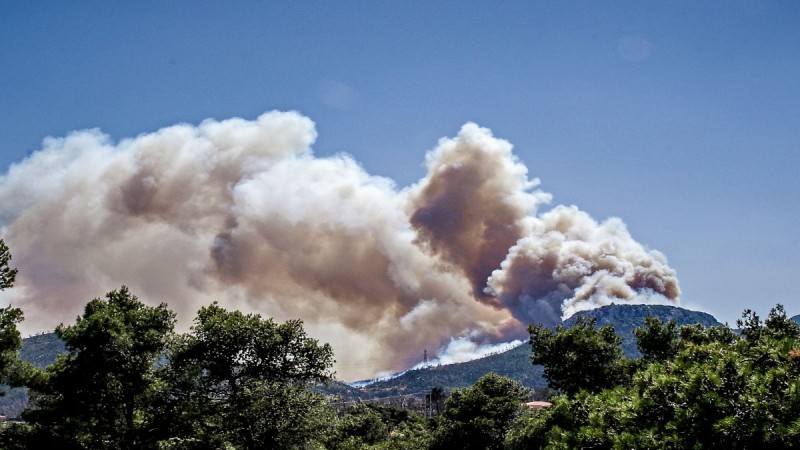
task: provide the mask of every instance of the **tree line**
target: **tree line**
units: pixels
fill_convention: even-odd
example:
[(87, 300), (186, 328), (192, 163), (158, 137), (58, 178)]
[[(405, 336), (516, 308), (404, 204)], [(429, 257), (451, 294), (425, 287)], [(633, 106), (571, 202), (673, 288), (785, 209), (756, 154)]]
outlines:
[[(299, 320), (278, 323), (262, 316), (227, 310), (215, 303), (200, 309), (188, 333), (175, 333), (175, 314), (164, 304), (148, 307), (124, 286), (88, 303), (74, 323), (57, 327), (56, 333), (68, 350), (47, 368), (38, 368), (19, 360), (21, 338), (16, 326), (24, 317), (18, 308), (0, 308), (0, 382), (29, 388), (30, 402), (19, 423), (0, 425), (0, 448), (125, 449), (475, 449), (686, 449), (709, 448), (741, 449), (764, 448), (787, 449), (800, 447), (800, 328), (778, 305), (763, 322), (754, 312), (745, 310), (737, 332), (726, 327), (679, 326), (650, 317), (634, 332), (642, 358), (625, 358), (613, 326), (598, 327), (593, 319), (578, 318), (571, 328), (530, 326), (531, 364), (541, 365), (552, 392), (550, 407), (533, 409), (524, 405), (532, 393), (517, 381), (489, 373), (470, 387), (447, 392), (433, 388), (438, 415), (429, 419), (411, 411), (369, 403), (357, 403), (344, 413), (336, 410), (327, 397), (310, 388), (333, 380), (334, 357), (331, 347), (307, 336)], [(9, 266), (11, 254), (0, 239), (0, 290), (12, 287), (17, 271)]]

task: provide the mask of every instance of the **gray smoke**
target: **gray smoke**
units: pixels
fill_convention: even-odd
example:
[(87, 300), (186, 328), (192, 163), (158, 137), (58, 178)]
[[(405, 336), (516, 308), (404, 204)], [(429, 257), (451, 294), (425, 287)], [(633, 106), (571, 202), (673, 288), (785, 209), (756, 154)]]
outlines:
[(368, 174), (347, 154), (317, 159), (310, 149), (317, 135), (312, 121), (294, 112), (269, 112), (252, 121), (237, 119), (178, 125), (115, 143), (97, 130), (77, 131), (63, 138), (46, 138), (42, 148), (0, 177), (0, 216), (3, 237), (11, 248), (19, 273), (17, 287), (4, 293), (6, 300), (26, 310), (25, 330), (40, 331), (74, 319), (87, 300), (126, 283), (141, 299), (154, 304), (165, 301), (178, 313), (181, 326), (187, 328), (197, 309), (211, 301), (281, 319), (302, 318), (311, 334), (333, 344), (338, 359), (337, 370), (343, 379), (365, 378), (379, 371), (405, 369), (420, 360), (422, 349), (447, 349), (451, 339), (468, 337), (478, 345), (489, 345), (518, 337), (529, 321), (546, 321), (612, 301), (678, 301), (679, 291), (675, 274), (661, 254), (648, 251), (633, 240), (617, 218), (599, 224), (575, 208), (559, 207), (537, 216), (537, 208), (551, 199), (527, 178), (527, 169), (511, 154), (511, 145), (472, 123), (464, 126), (456, 138), (444, 139), (427, 156), (428, 175), (413, 186), (399, 191), (391, 180)]

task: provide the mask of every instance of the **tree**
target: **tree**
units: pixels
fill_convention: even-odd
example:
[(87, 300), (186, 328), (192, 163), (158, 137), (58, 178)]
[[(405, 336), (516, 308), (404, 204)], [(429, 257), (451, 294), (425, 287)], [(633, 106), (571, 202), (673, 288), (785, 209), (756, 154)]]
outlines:
[(84, 449), (133, 449), (146, 448), (152, 443), (149, 431), (149, 408), (157, 385), (154, 373), (157, 360), (163, 355), (174, 326), (175, 316), (164, 304), (154, 307), (145, 306), (124, 286), (118, 290), (109, 292), (104, 299), (95, 299), (89, 302), (75, 324), (69, 326), (59, 325), (56, 330), (58, 337), (66, 343), (67, 353), (28, 382), (32, 393), (32, 405), (22, 416), (31, 426), (29, 447), (50, 447)]
[(445, 393), (444, 388), (440, 386), (436, 386), (431, 389), (430, 396), (431, 407), (432, 413), (434, 410), (436, 415), (441, 413), (444, 407), (444, 403), (447, 397)]
[(506, 443), (509, 448), (546, 449), (577, 448), (695, 449), (700, 448), (737, 449), (769, 448), (774, 449), (794, 449), (800, 446), (800, 329), (789, 320), (780, 305), (772, 309), (764, 323), (752, 311), (745, 311), (740, 325), (743, 329), (741, 337), (722, 325), (708, 328), (697, 325), (686, 325), (677, 330), (678, 341), (667, 346), (661, 344), (674, 341), (674, 332), (665, 332), (664, 324), (648, 323), (636, 335), (660, 336), (650, 348), (672, 348), (663, 353), (663, 359), (652, 358), (636, 366), (630, 382), (593, 392), (583, 391), (573, 395), (558, 395), (552, 399), (552, 407), (530, 412), (521, 416), (507, 436)]
[(644, 360), (664, 360), (673, 356), (677, 353), (679, 338), (678, 328), (674, 319), (666, 323), (655, 317), (646, 317), (644, 325), (635, 329), (633, 334), (636, 338), (638, 347)]
[(323, 439), (332, 421), (331, 412), (324, 398), (306, 389), (312, 383), (327, 382), (332, 376), (333, 355), (331, 347), (306, 336), (300, 321), (292, 320), (279, 324), (258, 315), (225, 310), (215, 303), (199, 310), (192, 332), (182, 336), (169, 356), (170, 364), (162, 369), (167, 386), (159, 414), (162, 418), (163, 434), (172, 437), (169, 443), (173, 448), (209, 448), (228, 447), (244, 449), (277, 448), (296, 448)]
[(531, 358), (534, 365), (544, 365), (543, 375), (551, 387), (573, 395), (583, 389), (595, 392), (616, 385), (624, 380), (627, 371), (620, 346), (622, 339), (615, 332), (613, 326), (608, 325), (596, 328), (596, 319), (579, 316), (573, 326), (569, 328), (558, 327), (554, 330), (535, 324), (529, 327), (532, 352)]
[(337, 423), (337, 442), (335, 442), (334, 448), (339, 449), (360, 449), (377, 443), (386, 440), (389, 434), (389, 428), (387, 423), (385, 423), (378, 409), (369, 404), (360, 402), (353, 406)]
[[(19, 363), (19, 351), (21, 347), (22, 341), (20, 334), (16, 326), (23, 318), (21, 309), (9, 307), (0, 308), (0, 383), (8, 383), (13, 376), (13, 371)], [(4, 395), (4, 392), (0, 391), (0, 395)]]
[(9, 248), (1, 238), (0, 241), (0, 291), (7, 289), (13, 286), (18, 270), (9, 266), (12, 257)]
[[(15, 380), (10, 379), (15, 377), (14, 370), (19, 368), (19, 352), (22, 342), (21, 336), (16, 325), (24, 319), (21, 309), (8, 306), (0, 309), (0, 384)], [(10, 250), (2, 239), (0, 239), (0, 291), (7, 289), (12, 287), (18, 270), (9, 266), (11, 258)], [(6, 392), (0, 390), (0, 396)]]
[(343, 416), (337, 421), (336, 430), (330, 441), (326, 442), (326, 448), (337, 450), (427, 450), (430, 446), (430, 440), (431, 436), (425, 419), (420, 415), (411, 411), (374, 403), (358, 402)]
[(530, 390), (514, 380), (491, 373), (479, 379), (472, 387), (454, 390), (445, 403), (445, 409), (438, 418), (439, 422), (434, 434), (434, 442), (432, 448), (437, 449), (459, 448), (464, 449), (502, 449), (505, 435), (525, 402), (530, 396)]

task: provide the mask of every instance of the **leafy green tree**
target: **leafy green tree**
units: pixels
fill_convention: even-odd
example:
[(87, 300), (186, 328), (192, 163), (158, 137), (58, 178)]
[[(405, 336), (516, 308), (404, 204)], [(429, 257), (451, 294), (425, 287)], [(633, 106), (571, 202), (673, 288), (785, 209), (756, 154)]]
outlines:
[[(652, 358), (636, 366), (631, 382), (594, 392), (584, 391), (574, 395), (559, 395), (552, 399), (553, 407), (525, 413), (515, 424), (505, 439), (509, 448), (551, 449), (576, 448), (696, 449), (701, 448), (734, 449), (792, 449), (800, 447), (800, 329), (789, 320), (779, 304), (763, 323), (752, 311), (746, 311), (741, 322), (742, 337), (725, 327), (684, 326), (679, 329), (677, 343), (664, 346), (665, 339), (653, 339), (661, 344), (649, 348), (672, 348), (662, 353), (663, 359)], [(638, 334), (674, 337), (673, 332), (663, 333), (669, 327), (650, 322)]]
[[(13, 380), (14, 376), (13, 370), (19, 365), (19, 351), (21, 347), (22, 341), (20, 334), (16, 326), (23, 318), (21, 309), (9, 307), (0, 308), (0, 383), (6, 383)], [(5, 394), (1, 390), (0, 395)]]
[(444, 403), (447, 397), (445, 393), (444, 388), (440, 386), (436, 386), (431, 389), (430, 396), (431, 408), (437, 415), (441, 413), (444, 407)]
[(454, 390), (445, 403), (445, 409), (438, 419), (438, 425), (435, 431), (432, 448), (437, 449), (459, 448), (464, 449), (502, 449), (505, 435), (526, 401), (530, 396), (530, 390), (514, 380), (491, 373), (479, 379), (472, 387)]
[(156, 307), (149, 307), (140, 302), (126, 287), (107, 293), (105, 299), (94, 299), (85, 306), (84, 312), (73, 325), (56, 327), (56, 335), (66, 343), (67, 352), (52, 365), (28, 381), (32, 396), (32, 406), (22, 414), (30, 426), (28, 448), (103, 449), (135, 449), (146, 448), (151, 444), (149, 407), (157, 384), (154, 374), (156, 362), (163, 355), (174, 326), (175, 316), (164, 304)]
[[(0, 309), (0, 383), (13, 382), (14, 369), (19, 367), (19, 352), (22, 342), (21, 335), (15, 325), (23, 320), (23, 315), (20, 309), (9, 306)], [(12, 287), (18, 270), (10, 267), (11, 253), (4, 241), (0, 239), (0, 291)], [(0, 395), (4, 394), (4, 390), (0, 390)]]
[(529, 342), (532, 350), (531, 358), (534, 365), (544, 365), (543, 375), (551, 387), (572, 395), (584, 389), (594, 392), (617, 385), (626, 379), (627, 370), (620, 346), (622, 339), (615, 332), (613, 326), (607, 325), (595, 328), (596, 319), (579, 316), (573, 326), (569, 328), (558, 327), (554, 330), (536, 324), (529, 326), (530, 338)]
[(332, 423), (332, 412), (324, 398), (306, 389), (312, 383), (328, 382), (332, 376), (333, 357), (331, 347), (306, 336), (300, 321), (294, 320), (279, 324), (258, 315), (225, 310), (215, 303), (199, 310), (192, 332), (181, 337), (169, 356), (170, 364), (162, 368), (165, 384), (164, 401), (159, 407), (162, 427), (161, 434), (172, 438), (162, 444), (171, 448), (226, 448), (249, 449), (274, 448), (301, 448), (324, 441)]
[(18, 272), (17, 268), (11, 268), (9, 264), (12, 257), (9, 248), (1, 238), (0, 240), (0, 291), (12, 287)]
[(338, 449), (361, 448), (378, 443), (387, 439), (389, 432), (389, 427), (384, 421), (377, 409), (366, 403), (358, 403), (345, 414), (337, 423), (337, 431), (339, 435), (339, 442), (333, 447)]
[(663, 360), (673, 357), (676, 353), (678, 349), (679, 335), (677, 326), (674, 320), (664, 323), (660, 319), (653, 317), (646, 317), (643, 326), (639, 327), (634, 330), (634, 335), (637, 341), (637, 345), (641, 353), (644, 360)]
[(426, 421), (422, 416), (408, 410), (366, 402), (359, 402), (337, 421), (335, 436), (327, 444), (327, 448), (338, 450), (419, 450), (428, 449), (430, 445), (431, 434)]

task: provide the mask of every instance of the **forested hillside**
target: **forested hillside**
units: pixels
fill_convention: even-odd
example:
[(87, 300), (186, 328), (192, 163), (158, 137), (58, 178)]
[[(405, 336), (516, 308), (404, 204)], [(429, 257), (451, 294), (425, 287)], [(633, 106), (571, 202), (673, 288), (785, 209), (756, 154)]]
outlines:
[[(409, 371), (395, 378), (375, 383), (361, 388), (361, 392), (369, 396), (386, 396), (404, 394), (414, 394), (421, 395), (436, 387), (442, 387), (447, 391), (460, 387), (471, 386), (481, 377), (491, 372), (516, 380), (537, 392), (546, 387), (547, 383), (542, 376), (542, 367), (530, 365), (530, 346), (526, 343), (508, 351), (463, 363), (430, 367)], [(677, 325), (698, 324), (705, 326), (719, 325), (718, 321), (709, 314), (672, 306), (650, 305), (611, 305), (579, 313), (583, 317), (596, 319), (596, 326), (612, 325), (619, 336), (623, 339), (622, 344), (623, 353), (630, 358), (640, 356), (633, 330), (637, 327), (642, 326), (646, 317), (655, 317), (664, 321), (675, 320)], [(576, 322), (576, 316), (564, 321), (562, 326), (568, 328)]]

